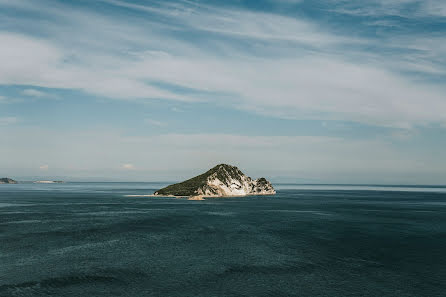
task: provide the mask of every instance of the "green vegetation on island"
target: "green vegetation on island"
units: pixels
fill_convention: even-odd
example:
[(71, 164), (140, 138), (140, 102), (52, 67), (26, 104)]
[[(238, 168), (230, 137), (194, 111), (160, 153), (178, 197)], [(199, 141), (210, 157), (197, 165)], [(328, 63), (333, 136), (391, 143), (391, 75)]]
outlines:
[[(218, 177), (222, 178), (221, 169), (227, 169), (235, 178), (237, 174), (236, 170), (234, 170), (232, 165), (221, 164), (214, 167), (206, 172), (202, 174), (182, 182), (170, 185), (155, 192), (155, 196), (156, 195), (190, 196), (196, 195), (196, 191), (200, 188), (206, 186), (208, 177), (215, 173), (216, 173)], [(241, 173), (235, 166), (234, 168), (236, 169)]]

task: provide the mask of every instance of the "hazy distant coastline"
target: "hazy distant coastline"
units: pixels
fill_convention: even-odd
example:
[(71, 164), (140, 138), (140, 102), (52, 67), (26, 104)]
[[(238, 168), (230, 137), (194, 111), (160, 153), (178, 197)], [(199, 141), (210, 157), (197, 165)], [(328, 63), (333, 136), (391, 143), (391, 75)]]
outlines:
[(60, 183), (64, 183), (64, 181), (55, 181), (45, 180), (41, 180), (39, 181), (35, 181), (32, 183), (41, 184), (47, 184)]
[(0, 178), (0, 184), (17, 184), (17, 181), (14, 180), (9, 178)]

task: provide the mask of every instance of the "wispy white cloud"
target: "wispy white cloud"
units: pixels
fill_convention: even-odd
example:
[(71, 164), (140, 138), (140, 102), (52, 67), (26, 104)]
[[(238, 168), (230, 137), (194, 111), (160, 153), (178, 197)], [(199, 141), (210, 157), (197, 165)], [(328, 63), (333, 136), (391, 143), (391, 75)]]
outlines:
[(39, 97), (48, 96), (48, 94), (44, 92), (34, 89), (24, 89), (21, 93), (27, 96), (35, 97)]
[(171, 110), (171, 111), (176, 112), (184, 112), (184, 110), (180, 108), (176, 107), (172, 107)]
[(16, 117), (0, 117), (0, 126), (3, 126), (10, 125), (14, 124), (18, 122), (18, 118)]
[[(216, 8), (210, 5), (196, 4), (161, 4), (157, 6), (140, 5), (118, 0), (104, 0), (105, 3), (172, 20), (168, 26), (156, 23), (152, 18), (134, 18), (131, 22), (74, 8), (68, 14), (61, 3), (45, 12), (64, 18), (63, 22), (56, 19), (57, 25), (37, 22), (33, 24), (45, 33), (46, 38), (37, 38), (24, 34), (0, 32), (0, 42), (8, 45), (0, 48), (0, 84), (22, 84), (53, 88), (66, 88), (80, 90), (100, 96), (128, 100), (164, 99), (192, 101), (217, 99), (231, 106), (280, 117), (293, 118), (340, 119), (379, 125), (405, 127), (433, 122), (442, 123), (446, 122), (444, 93), (446, 88), (441, 85), (432, 85), (401, 74), (405, 71), (414, 71), (436, 75), (444, 73), (444, 68), (437, 61), (446, 51), (444, 47), (438, 45), (442, 41), (427, 43), (415, 36), (392, 40), (389, 44), (399, 48), (409, 47), (418, 53), (388, 57), (358, 49), (367, 44), (377, 46), (378, 42), (364, 38), (355, 38), (334, 32), (307, 19), (286, 17), (280, 15), (229, 8)], [(222, 38), (209, 38), (204, 45), (176, 38), (171, 33), (184, 31), (217, 34)], [(191, 94), (153, 84), (155, 80), (203, 92), (203, 94)], [(48, 7), (21, 0), (17, 6), (40, 11)], [(231, 100), (221, 100), (217, 94), (231, 93)], [(407, 1), (392, 2), (395, 9), (409, 2)], [(248, 48), (239, 45), (249, 40)], [(391, 5), (382, 0), (380, 6)]]
[(424, 6), (423, 7), (429, 14), (438, 16), (442, 16), (442, 17), (446, 16), (446, 2), (442, 0), (425, 0), (422, 2)]
[(144, 123), (159, 127), (162, 127), (167, 125), (165, 124), (167, 123), (163, 122), (157, 120), (146, 118), (145, 120), (144, 118)]
[(8, 96), (4, 96), (0, 95), (0, 104), (10, 104), (23, 102), (24, 100), (20, 98), (12, 98)]
[(446, 16), (446, 2), (442, 0), (375, 0), (356, 2), (348, 2), (340, 0), (331, 0), (332, 3), (340, 3), (344, 5), (342, 6), (331, 10), (340, 13), (361, 16), (397, 16), (407, 18), (415, 18), (435, 16), (442, 17)]
[(222, 34), (238, 38), (245, 38), (277, 42), (280, 41), (296, 42), (311, 47), (319, 47), (334, 44), (339, 44), (347, 42), (356, 43), (361, 43), (368, 42), (364, 39), (354, 38), (344, 35), (335, 35), (320, 27), (315, 23), (308, 20), (288, 17), (286, 16), (262, 12), (255, 12), (237, 9), (231, 9), (202, 4), (194, 3), (193, 5), (187, 6), (176, 4), (168, 4), (157, 8), (147, 5), (135, 4), (119, 0), (102, 0), (104, 2), (121, 7), (124, 7), (170, 18), (177, 27), (175, 29), (180, 31), (193, 29), (202, 31)]

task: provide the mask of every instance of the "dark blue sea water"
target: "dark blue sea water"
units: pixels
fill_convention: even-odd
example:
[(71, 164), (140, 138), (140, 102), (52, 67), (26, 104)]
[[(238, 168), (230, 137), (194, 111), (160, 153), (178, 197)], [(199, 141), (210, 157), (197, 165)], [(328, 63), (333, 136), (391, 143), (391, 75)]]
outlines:
[(124, 197), (129, 194), (149, 194), (163, 185), (146, 183), (69, 183), (65, 184), (34, 184), (0, 185), (0, 296), (252, 296), (446, 296), (446, 188), (395, 187), (309, 186), (281, 185), (275, 197), (255, 197), (211, 199), (204, 201), (190, 201), (174, 198)]

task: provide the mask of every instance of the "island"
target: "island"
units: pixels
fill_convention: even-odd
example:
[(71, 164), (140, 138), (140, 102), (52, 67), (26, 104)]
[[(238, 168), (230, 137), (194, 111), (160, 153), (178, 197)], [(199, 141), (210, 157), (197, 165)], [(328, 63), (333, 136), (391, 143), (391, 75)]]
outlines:
[(0, 178), (0, 184), (17, 184), (17, 181), (14, 180), (9, 178)]
[(36, 181), (32, 183), (47, 184), (62, 183), (64, 183), (64, 181), (55, 181), (44, 180), (40, 181)]
[(170, 185), (155, 192), (153, 196), (164, 196), (187, 197), (193, 200), (201, 200), (205, 198), (212, 197), (244, 196), (251, 195), (274, 195), (276, 192), (270, 182), (263, 178), (254, 180), (247, 176), (236, 167), (225, 164), (220, 164), (202, 174), (182, 182)]

